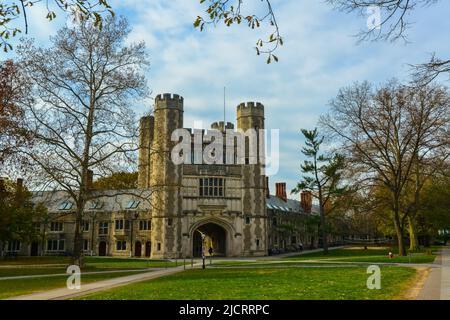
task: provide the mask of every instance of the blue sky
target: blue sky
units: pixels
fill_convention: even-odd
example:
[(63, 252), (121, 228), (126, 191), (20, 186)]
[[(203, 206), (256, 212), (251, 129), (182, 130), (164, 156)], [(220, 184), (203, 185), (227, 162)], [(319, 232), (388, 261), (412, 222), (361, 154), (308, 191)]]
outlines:
[[(220, 26), (200, 32), (192, 27), (195, 17), (202, 14), (204, 7), (196, 0), (110, 0), (111, 4), (118, 14), (126, 16), (133, 28), (129, 41), (145, 40), (151, 59), (151, 66), (148, 72), (149, 85), (155, 95), (164, 92), (178, 93), (185, 98), (185, 127), (192, 127), (195, 120), (202, 120), (206, 126), (223, 118), (223, 87), (227, 86), (227, 121), (235, 121), (235, 106), (244, 101), (261, 101), (265, 106), (266, 128), (280, 129), (280, 172), (271, 178), (271, 192), (275, 182), (286, 181), (288, 190), (293, 188), (299, 178), (300, 148), (302, 143), (300, 128), (314, 128), (320, 115), (327, 111), (329, 102), (341, 87), (349, 85), (353, 82), (367, 80), (378, 84), (393, 77), (408, 79), (409, 64), (425, 62), (434, 51), (442, 58), (450, 58), (450, 43), (448, 39), (450, 24), (448, 17), (450, 6), (449, 1), (441, 1), (436, 5), (418, 10), (409, 17), (415, 23), (408, 32), (410, 43), (369, 42), (357, 44), (353, 35), (366, 26), (366, 17), (333, 11), (324, 1), (310, 0), (273, 0), (273, 6), (286, 44), (276, 53), (281, 62), (267, 65), (264, 58), (257, 57), (253, 48), (257, 38), (268, 36), (267, 29), (251, 30), (243, 26), (228, 28)], [(45, 19), (45, 12), (38, 8), (32, 12), (31, 35), (42, 45), (48, 44), (48, 37), (56, 32), (57, 28), (65, 22), (61, 15), (56, 22), (48, 23)], [(139, 115), (149, 110), (152, 102), (150, 100), (135, 108)], [(251, 6), (259, 6), (260, 1), (248, 0)]]

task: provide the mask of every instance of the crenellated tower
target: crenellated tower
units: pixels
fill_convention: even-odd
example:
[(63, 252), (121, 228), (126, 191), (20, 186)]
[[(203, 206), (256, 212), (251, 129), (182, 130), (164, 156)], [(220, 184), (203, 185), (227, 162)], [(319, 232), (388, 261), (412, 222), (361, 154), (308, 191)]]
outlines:
[(246, 136), (245, 163), (242, 167), (242, 210), (244, 220), (250, 218), (250, 223), (245, 223), (243, 231), (244, 240), (243, 249), (244, 255), (264, 255), (267, 251), (267, 233), (266, 231), (267, 225), (265, 186), (266, 179), (264, 173), (264, 167), (258, 155), (264, 155), (264, 135), (260, 134), (259, 130), (264, 128), (264, 106), (260, 103), (249, 102), (241, 103), (237, 108), (237, 130), (241, 129), (245, 132), (250, 129), (256, 130), (257, 146), (257, 154), (250, 154), (249, 137)]
[(171, 141), (172, 132), (176, 129), (183, 128), (183, 98), (176, 94), (169, 94), (157, 95), (155, 99), (154, 118), (154, 131), (151, 156), (150, 154), (151, 172), (149, 182), (149, 186), (152, 191), (151, 199), (152, 205), (152, 258), (175, 258), (181, 251), (181, 223), (182, 201), (181, 193), (182, 175), (182, 166), (174, 164), (171, 160), (171, 151), (176, 143)]

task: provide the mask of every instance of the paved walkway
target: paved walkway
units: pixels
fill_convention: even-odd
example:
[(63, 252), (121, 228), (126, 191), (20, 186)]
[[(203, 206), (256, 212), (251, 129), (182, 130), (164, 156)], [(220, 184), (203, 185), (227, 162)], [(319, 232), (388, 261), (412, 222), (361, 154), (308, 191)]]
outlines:
[(430, 274), (416, 300), (450, 300), (450, 247), (446, 247), (441, 250), (441, 255), (437, 258), (435, 262), (434, 267), (431, 271)]
[[(82, 272), (82, 275), (108, 274), (111, 273), (125, 273), (130, 272), (128, 273), (137, 272), (143, 272), (147, 271), (147, 272), (159, 270), (164, 269), (162, 268), (147, 268), (143, 269), (126, 269), (110, 270), (98, 271)], [(9, 280), (27, 279), (38, 278), (45, 278), (54, 277), (69, 276), (69, 274), (65, 273), (58, 273), (56, 274), (52, 274), (30, 275), (10, 276), (4, 277), (0, 277), (0, 281)]]
[[(12, 297), (5, 300), (63, 300), (85, 295), (100, 291), (106, 290), (136, 282), (139, 282), (177, 273), (183, 271), (185, 267), (182, 266), (178, 267), (143, 273), (122, 277), (115, 278), (102, 281), (81, 285), (81, 289), (75, 289), (71, 290), (66, 288), (56, 289), (22, 296)], [(194, 267), (198, 267), (200, 265), (195, 263)]]

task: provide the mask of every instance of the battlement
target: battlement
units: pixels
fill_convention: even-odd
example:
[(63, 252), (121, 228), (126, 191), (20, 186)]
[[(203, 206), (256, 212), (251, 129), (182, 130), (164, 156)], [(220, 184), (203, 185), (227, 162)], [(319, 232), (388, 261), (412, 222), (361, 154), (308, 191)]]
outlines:
[(255, 116), (264, 117), (264, 105), (259, 102), (249, 102), (245, 103), (242, 103), (237, 106), (237, 111), (238, 117), (243, 116)]
[(211, 124), (211, 129), (214, 129), (223, 131), (229, 129), (234, 129), (234, 124), (230, 122), (227, 122), (224, 129), (224, 121), (218, 121), (220, 122), (215, 122)]
[(165, 94), (160, 94), (155, 97), (155, 109), (160, 109), (171, 108), (176, 109), (183, 110), (183, 101), (184, 101), (183, 97), (177, 94), (163, 93)]
[(162, 94), (158, 94), (155, 99), (155, 101), (176, 101), (183, 102), (184, 98), (177, 94), (166, 93)]

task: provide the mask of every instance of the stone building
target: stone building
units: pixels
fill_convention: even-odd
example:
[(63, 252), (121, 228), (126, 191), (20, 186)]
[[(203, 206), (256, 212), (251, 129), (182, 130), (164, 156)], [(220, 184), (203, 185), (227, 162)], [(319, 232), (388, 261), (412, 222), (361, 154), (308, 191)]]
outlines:
[[(286, 184), (277, 184), (276, 196), (270, 195), (268, 179), (264, 176), (263, 165), (252, 160), (249, 148), (245, 148), (245, 160), (239, 164), (204, 164), (193, 149), (190, 162), (176, 165), (171, 158), (171, 152), (178, 141), (171, 141), (174, 130), (183, 128), (184, 99), (177, 94), (163, 94), (156, 97), (153, 115), (144, 117), (140, 121), (140, 144), (138, 170), (138, 188), (134, 190), (116, 191), (91, 191), (99, 193), (97, 199), (87, 204), (83, 236), (84, 240), (83, 247), (86, 254), (99, 255), (145, 256), (157, 259), (199, 257), (211, 247), (215, 256), (263, 256), (274, 250), (294, 250), (301, 246), (315, 246), (317, 242), (317, 231), (307, 223), (311, 215), (311, 197), (303, 193), (302, 202), (286, 198)], [(49, 220), (37, 222), (36, 226), (43, 235), (42, 241), (10, 247), (20, 254), (60, 254), (72, 251), (74, 227), (74, 208), (66, 192), (35, 193), (34, 202), (44, 202), (49, 210)], [(237, 106), (237, 130), (264, 129), (264, 106), (259, 103), (247, 102)], [(235, 130), (233, 123), (215, 122), (210, 127), (225, 135), (226, 129)], [(196, 134), (209, 135), (205, 131), (188, 129), (193, 146)], [(258, 154), (264, 153), (264, 149), (259, 149)], [(263, 148), (263, 144), (258, 144), (258, 148)]]

